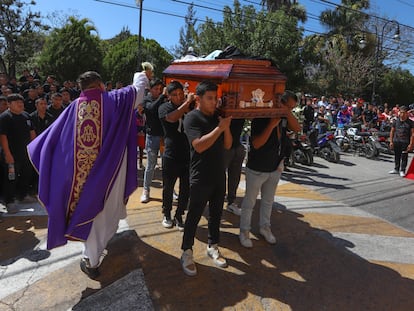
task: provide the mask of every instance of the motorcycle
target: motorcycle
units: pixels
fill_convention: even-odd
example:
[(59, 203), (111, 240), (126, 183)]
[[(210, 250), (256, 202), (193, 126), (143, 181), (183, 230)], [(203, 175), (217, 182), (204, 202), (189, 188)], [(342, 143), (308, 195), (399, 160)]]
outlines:
[(308, 139), (307, 135), (299, 135), (293, 132), (288, 135), (291, 144), (292, 150), (289, 158), (286, 159), (285, 164), (289, 166), (294, 166), (295, 163), (299, 163), (305, 165), (309, 165), (309, 166), (313, 164), (313, 151)]
[(344, 131), (341, 135), (337, 135), (336, 140), (341, 148), (342, 151), (352, 151), (369, 159), (372, 159), (379, 155), (380, 149), (379, 150), (380, 145), (373, 136), (371, 132), (365, 132), (360, 130), (361, 126), (360, 124), (350, 124), (349, 126), (345, 126)]
[(378, 156), (379, 154), (379, 153), (383, 153), (388, 154), (393, 156), (394, 152), (390, 147), (389, 140), (390, 132), (383, 132), (376, 130), (372, 129), (371, 131), (372, 135), (376, 142), (376, 146), (378, 151)]
[(313, 129), (309, 132), (308, 136), (314, 151), (314, 153), (331, 162), (338, 163), (340, 160), (340, 154), (341, 150), (339, 146), (335, 143), (335, 136), (332, 132), (327, 132), (323, 134), (318, 135), (318, 131), (316, 129)]

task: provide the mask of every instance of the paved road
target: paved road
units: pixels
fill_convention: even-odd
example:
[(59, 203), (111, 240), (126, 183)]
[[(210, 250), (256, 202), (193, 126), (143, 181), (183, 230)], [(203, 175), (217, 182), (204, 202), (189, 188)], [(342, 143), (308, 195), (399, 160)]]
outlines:
[[(385, 311), (394, 310), (411, 311), (414, 304), (414, 231), (410, 212), (413, 196), (414, 181), (386, 174), (392, 167), (392, 158), (385, 157), (375, 161), (344, 154), (342, 163), (333, 164), (317, 158), (313, 167), (298, 166), (285, 173), (276, 193), (272, 225), (278, 241), (275, 246), (269, 246), (258, 234), (258, 213), (256, 208), (252, 230), (254, 247), (251, 251), (241, 247), (237, 239), (239, 218), (227, 212), (223, 213), (221, 250), (230, 263), (227, 269), (216, 268), (205, 254), (207, 231), (207, 217), (202, 218), (194, 248), (194, 255), (200, 272), (194, 279), (183, 275), (179, 262), (182, 234), (175, 229), (168, 230), (162, 227), (160, 175), (158, 170), (151, 195), (153, 200), (145, 205), (139, 203), (141, 187), (132, 195), (128, 203), (128, 218), (120, 223), (118, 234), (111, 241), (101, 267), (102, 275), (98, 280), (91, 280), (79, 271), (80, 244), (74, 242), (51, 251), (45, 249), (47, 217), (39, 205), (22, 205), (22, 211), (13, 215), (5, 215), (4, 222), (0, 224), (0, 311), (52, 310), (285, 310)], [(244, 184), (243, 177), (237, 196), (243, 198)]]
[[(341, 154), (341, 162), (337, 164), (325, 161), (317, 157), (314, 167), (299, 166), (284, 174), (283, 178), (292, 182), (307, 186), (322, 194), (326, 195), (337, 201), (340, 201), (346, 204), (382, 218), (392, 223), (414, 232), (414, 181), (394, 175), (387, 174), (393, 167), (393, 156), (387, 155), (381, 155), (375, 160), (368, 159), (348, 153)], [(413, 154), (409, 156), (409, 165)]]

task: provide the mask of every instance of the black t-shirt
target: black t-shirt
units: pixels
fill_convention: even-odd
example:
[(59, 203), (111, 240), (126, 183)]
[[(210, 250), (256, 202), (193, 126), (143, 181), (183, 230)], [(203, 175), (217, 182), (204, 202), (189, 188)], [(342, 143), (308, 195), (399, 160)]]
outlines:
[(157, 99), (153, 99), (150, 93), (143, 99), (143, 107), (146, 118), (146, 133), (155, 136), (163, 136), (163, 128), (159, 116), (158, 110), (160, 105), (164, 103), (166, 98), (164, 95), (160, 95)]
[[(250, 140), (250, 149), (248, 157), (247, 167), (253, 170), (261, 172), (272, 172), (276, 170), (280, 162), (280, 147), (277, 130), (277, 127), (273, 129), (273, 130), (269, 138), (264, 145), (257, 149), (255, 149)], [(270, 118), (258, 118), (252, 120), (251, 127), (251, 139), (256, 136), (260, 135), (265, 129), (270, 122)]]
[(371, 122), (375, 122), (377, 118), (377, 114), (373, 111), (368, 109), (364, 111), (363, 114), (365, 117), (365, 122), (369, 123)]
[(363, 111), (364, 111), (362, 107), (357, 106), (352, 109), (353, 114), (353, 118), (356, 119), (357, 119), (362, 115)]
[(47, 112), (46, 113), (44, 118), (40, 118), (37, 111), (35, 111), (30, 114), (30, 118), (32, 122), (33, 127), (37, 135), (41, 134), (47, 127), (53, 123), (54, 119), (52, 115)]
[(36, 110), (35, 102), (37, 98), (36, 99), (32, 99), (28, 97), (28, 98), (25, 99), (24, 102), (25, 111), (30, 114)]
[(303, 112), (305, 119), (305, 120), (307, 123), (311, 123), (314, 119), (314, 108), (310, 105), (306, 105), (304, 109), (303, 108)]
[(218, 115), (209, 116), (205, 115), (198, 109), (194, 109), (185, 116), (184, 123), (184, 128), (190, 144), (191, 155), (190, 170), (190, 184), (202, 184), (204, 185), (221, 183), (225, 181), (224, 147), (224, 135), (222, 134), (214, 143), (210, 148), (201, 153), (196, 152), (192, 145), (192, 141), (209, 133), (217, 127), (219, 123)]
[(395, 128), (395, 134), (394, 132), (393, 142), (401, 143), (405, 144), (409, 144), (410, 142), (411, 133), (411, 129), (414, 128), (414, 122), (408, 118), (404, 121), (402, 121), (398, 118), (393, 122), (392, 127)]
[(231, 148), (236, 148), (241, 145), (240, 138), (243, 128), (245, 121), (244, 119), (232, 119), (231, 122), (230, 126), (230, 130), (232, 135), (232, 144)]
[(59, 109), (55, 109), (52, 105), (49, 105), (47, 109), (47, 111), (50, 115), (54, 116), (53, 117), (55, 121), (64, 110), (65, 108), (63, 106)]
[(168, 114), (176, 110), (177, 106), (170, 102), (166, 102), (161, 105), (158, 109), (159, 117), (163, 128), (164, 134), (164, 138), (165, 150), (163, 156), (169, 158), (181, 161), (187, 165), (190, 158), (190, 149), (187, 137), (184, 132), (183, 119), (182, 118), (176, 122), (169, 122), (165, 119)]
[(9, 110), (7, 110), (0, 115), (0, 134), (7, 136), (9, 147), (12, 154), (15, 160), (27, 159), (27, 154), (26, 147), (30, 142), (30, 132), (33, 128), (32, 123), (29, 116), (26, 112), (19, 114), (14, 114)]

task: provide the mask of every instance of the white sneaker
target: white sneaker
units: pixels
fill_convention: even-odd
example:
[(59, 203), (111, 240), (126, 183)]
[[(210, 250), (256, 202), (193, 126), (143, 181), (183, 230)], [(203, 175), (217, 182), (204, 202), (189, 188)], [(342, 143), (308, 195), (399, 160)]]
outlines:
[(250, 234), (250, 232), (248, 231), (244, 231), (240, 230), (239, 239), (242, 246), (248, 248), (252, 248), (253, 246), (253, 244), (249, 236)]
[(165, 228), (172, 228), (173, 226), (173, 222), (171, 218), (172, 217), (164, 216), (162, 222), (162, 226)]
[(211, 258), (213, 259), (215, 265), (222, 268), (226, 268), (227, 266), (227, 262), (225, 258), (221, 255), (217, 245), (218, 244), (214, 244), (210, 246), (207, 246), (207, 255)]
[(173, 199), (177, 201), (179, 197), (179, 196), (174, 189), (173, 194)]
[(181, 263), (184, 273), (189, 276), (194, 276), (198, 273), (197, 272), (196, 266), (193, 259), (193, 253), (191, 249), (188, 249), (184, 251), (181, 257)]
[(140, 199), (141, 204), (142, 203), (148, 203), (150, 200), (149, 191), (144, 189)]
[(260, 233), (265, 239), (269, 244), (274, 244), (276, 243), (276, 239), (272, 233), (270, 227), (264, 227), (260, 228)]
[(399, 174), (401, 177), (405, 177), (406, 175), (406, 173), (404, 171), (400, 171)]
[(390, 174), (398, 174), (398, 171), (394, 169), (388, 172)]
[(226, 208), (227, 211), (232, 213), (238, 216), (242, 215), (241, 214), (241, 208), (235, 203), (230, 203), (232, 204), (228, 204)]

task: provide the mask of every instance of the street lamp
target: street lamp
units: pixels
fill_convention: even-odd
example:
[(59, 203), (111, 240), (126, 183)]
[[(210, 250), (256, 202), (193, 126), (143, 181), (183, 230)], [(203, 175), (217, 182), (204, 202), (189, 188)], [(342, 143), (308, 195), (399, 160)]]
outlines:
[(375, 100), (376, 94), (376, 89), (377, 75), (379, 63), (379, 55), (382, 54), (383, 48), (384, 36), (384, 32), (387, 26), (390, 25), (394, 25), (396, 28), (395, 33), (393, 37), (394, 40), (399, 40), (400, 38), (400, 25), (397, 21), (393, 20), (389, 20), (383, 25), (382, 30), (380, 35), (379, 35), (377, 26), (375, 26), (375, 32), (377, 40), (376, 48), (375, 63), (374, 72), (374, 76), (372, 90), (371, 102), (372, 104)]
[(142, 26), (142, 12), (143, 0), (136, 0), (136, 5), (138, 6), (139, 10), (139, 21), (138, 40), (138, 48), (137, 67), (137, 71), (140, 71), (141, 69), (141, 65), (142, 51), (141, 44), (142, 38), (141, 40)]

